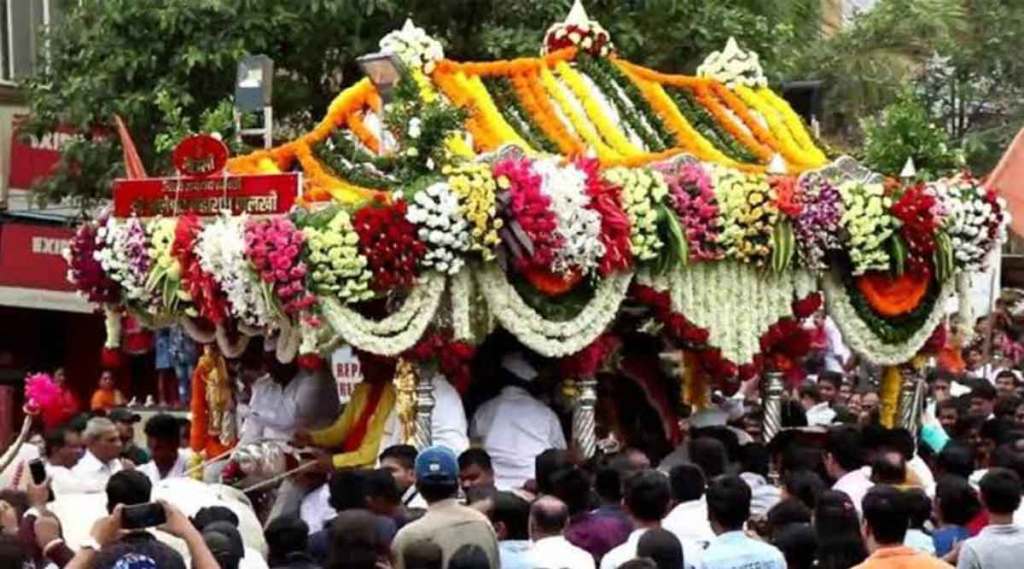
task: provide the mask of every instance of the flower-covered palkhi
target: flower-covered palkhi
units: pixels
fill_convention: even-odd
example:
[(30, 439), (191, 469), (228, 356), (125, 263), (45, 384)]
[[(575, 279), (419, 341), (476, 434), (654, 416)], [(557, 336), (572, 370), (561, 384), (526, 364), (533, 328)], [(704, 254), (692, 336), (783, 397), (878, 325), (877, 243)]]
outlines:
[(543, 356), (562, 357), (581, 351), (606, 334), (627, 297), (650, 308), (652, 329), (700, 353), (703, 369), (726, 382), (771, 366), (791, 369), (808, 344), (799, 323), (823, 302), (855, 349), (873, 361), (890, 362), (915, 355), (943, 318), (940, 312), (958, 274), (981, 270), (1002, 241), (1008, 215), (998, 197), (968, 174), (927, 183), (882, 179), (847, 157), (827, 157), (793, 109), (769, 89), (756, 55), (732, 41), (706, 59), (695, 78), (662, 73), (617, 58), (607, 32), (576, 6), (568, 20), (549, 29), (543, 57), (480, 63), (445, 60), (439, 43), (410, 22), (381, 41), (382, 50), (395, 54), (406, 69), (385, 103), (369, 81), (360, 81), (339, 95), (320, 126), (292, 142), (228, 161), (234, 176), (302, 170), (305, 188), (296, 210), (267, 218), (222, 215), (148, 219), (104, 217), (80, 227), (68, 250), (69, 279), (89, 301), (132, 311), (152, 327), (177, 318), (248, 333), (292, 334), (301, 328), (302, 350), (327, 350), (338, 340), (391, 357), (413, 348), (428, 329), (451, 330), (452, 342), (477, 342), (500, 325)]

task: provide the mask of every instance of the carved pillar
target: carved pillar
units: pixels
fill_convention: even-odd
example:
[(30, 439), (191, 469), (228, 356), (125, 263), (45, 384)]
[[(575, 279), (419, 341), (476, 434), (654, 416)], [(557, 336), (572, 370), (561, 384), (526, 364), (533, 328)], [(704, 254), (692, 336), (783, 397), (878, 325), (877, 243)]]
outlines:
[(766, 443), (770, 442), (781, 430), (782, 408), (782, 397), (784, 390), (782, 374), (778, 372), (768, 372), (762, 377), (764, 406), (764, 414), (763, 435)]
[(923, 378), (914, 370), (909, 368), (904, 370), (901, 388), (898, 411), (899, 425), (907, 430), (916, 438), (920, 421), (921, 409), (924, 403), (924, 396), (925, 386)]
[(578, 392), (572, 421), (573, 439), (583, 458), (588, 459), (594, 456), (597, 446), (595, 426), (595, 407), (597, 399), (596, 388), (597, 381), (593, 378), (581, 379), (577, 384)]
[(421, 374), (416, 385), (416, 430), (413, 444), (418, 450), (422, 450), (432, 445), (432, 414), (436, 401), (434, 396), (433, 375), (428, 373)]

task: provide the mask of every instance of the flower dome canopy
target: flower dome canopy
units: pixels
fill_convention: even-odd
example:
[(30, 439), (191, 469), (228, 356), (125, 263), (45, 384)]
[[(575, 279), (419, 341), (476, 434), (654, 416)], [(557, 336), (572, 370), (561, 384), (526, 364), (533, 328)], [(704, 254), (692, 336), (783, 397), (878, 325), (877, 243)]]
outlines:
[[(439, 45), (410, 23), (390, 36), (402, 36), (404, 50), (395, 49), (425, 97), (441, 97), (467, 111), (463, 126), (475, 155), (492, 152), (512, 144), (529, 155), (554, 154), (565, 157), (596, 156), (602, 167), (639, 166), (663, 161), (682, 153), (704, 161), (748, 172), (764, 172), (772, 162), (793, 175), (825, 165), (828, 161), (802, 121), (785, 100), (766, 87), (756, 54), (744, 52), (731, 39), (725, 50), (711, 54), (696, 76), (665, 74), (607, 54), (611, 42), (596, 23), (585, 24), (571, 13), (567, 23), (555, 25), (547, 34), (546, 46), (560, 48), (538, 57), (489, 62), (458, 62), (441, 58)], [(228, 166), (236, 173), (273, 172), (298, 168), (306, 175), (306, 200), (319, 201), (333, 197), (344, 202), (382, 188), (368, 187), (329, 167), (318, 148), (333, 136), (344, 134), (375, 155), (383, 151), (378, 119), (382, 100), (369, 79), (364, 79), (342, 92), (332, 103), (325, 117), (311, 132), (282, 146), (233, 159)]]

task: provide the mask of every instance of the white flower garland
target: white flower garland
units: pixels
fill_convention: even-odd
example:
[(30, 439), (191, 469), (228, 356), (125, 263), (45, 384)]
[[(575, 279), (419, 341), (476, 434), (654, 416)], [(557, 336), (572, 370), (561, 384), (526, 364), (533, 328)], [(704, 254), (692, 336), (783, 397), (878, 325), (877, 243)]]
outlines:
[(419, 339), (435, 315), (445, 288), (445, 277), (435, 272), (422, 277), (399, 311), (381, 320), (371, 320), (344, 306), (335, 299), (322, 297), (320, 301), (323, 314), (328, 323), (342, 339), (356, 347), (372, 353), (384, 356), (394, 356), (412, 347)]
[(421, 261), (422, 265), (446, 274), (457, 274), (464, 265), (465, 258), (471, 248), (472, 240), (469, 223), (463, 214), (459, 198), (445, 182), (437, 182), (416, 193), (414, 197), (408, 204), (406, 219), (417, 227), (417, 236), (428, 246), (428, 251)]
[(945, 315), (946, 300), (954, 293), (956, 279), (948, 279), (942, 286), (929, 316), (919, 330), (905, 341), (897, 344), (887, 344), (881, 341), (857, 313), (850, 300), (845, 287), (839, 278), (830, 272), (822, 277), (822, 286), (826, 298), (828, 313), (836, 323), (846, 344), (853, 350), (873, 363), (880, 365), (901, 365), (911, 360), (930, 337)]
[(598, 212), (589, 208), (591, 200), (586, 191), (587, 178), (585, 173), (574, 165), (561, 165), (557, 162), (561, 159), (550, 158), (537, 160), (532, 163), (532, 170), (541, 177), (541, 191), (551, 199), (549, 208), (556, 218), (557, 224), (555, 231), (562, 239), (562, 245), (556, 253), (552, 268), (556, 272), (564, 273), (578, 267), (583, 273), (589, 273), (597, 267), (605, 252), (605, 248), (601, 240), (601, 217)]
[(453, 339), (457, 341), (469, 341), (473, 339), (473, 331), (470, 310), (471, 299), (474, 293), (473, 286), (473, 279), (468, 268), (464, 268), (450, 279), (449, 286), (452, 315), (452, 325)]
[(245, 224), (248, 218), (243, 216), (222, 215), (204, 228), (196, 241), (196, 254), (199, 258), (199, 265), (217, 281), (227, 298), (231, 313), (240, 323), (257, 328), (264, 328), (274, 321), (274, 310), (260, 286), (260, 282), (252, 268), (245, 253)]
[(137, 305), (147, 309), (154, 303), (155, 296), (146, 285), (151, 263), (149, 256), (149, 248), (146, 232), (140, 220), (136, 217), (121, 220), (110, 216), (105, 223), (97, 228), (96, 237), (98, 243), (102, 243), (104, 247), (98, 247), (94, 255), (95, 260), (99, 262), (104, 272), (122, 288), (124, 298), (127, 303)]
[(578, 352), (596, 339), (614, 319), (621, 303), (624, 299), (633, 276), (633, 272), (620, 272), (603, 279), (597, 286), (593, 298), (576, 317), (566, 321), (555, 321), (547, 320), (525, 302), (497, 264), (484, 266), (477, 274), (481, 289), (489, 308), (499, 323), (528, 347), (545, 357), (560, 357)]
[(683, 315), (691, 322), (709, 331), (709, 344), (720, 349), (723, 356), (739, 365), (751, 362), (760, 351), (760, 337), (781, 318), (792, 316), (792, 303), (809, 295), (817, 290), (813, 275), (805, 271), (789, 271), (779, 274), (768, 273), (749, 264), (729, 261), (680, 266), (665, 275), (654, 277), (645, 273), (641, 275), (640, 282), (657, 290), (670, 292), (673, 310)]

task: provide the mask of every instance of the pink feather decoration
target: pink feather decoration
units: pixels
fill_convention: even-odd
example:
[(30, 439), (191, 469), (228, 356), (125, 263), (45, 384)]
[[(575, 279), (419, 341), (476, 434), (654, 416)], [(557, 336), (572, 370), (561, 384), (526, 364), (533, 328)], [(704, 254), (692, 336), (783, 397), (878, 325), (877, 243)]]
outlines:
[(45, 373), (35, 373), (26, 377), (25, 395), (27, 408), (39, 410), (42, 420), (47, 427), (54, 427), (59, 425), (74, 414), (74, 409), (69, 409), (65, 403), (62, 389), (55, 383), (50, 375)]

